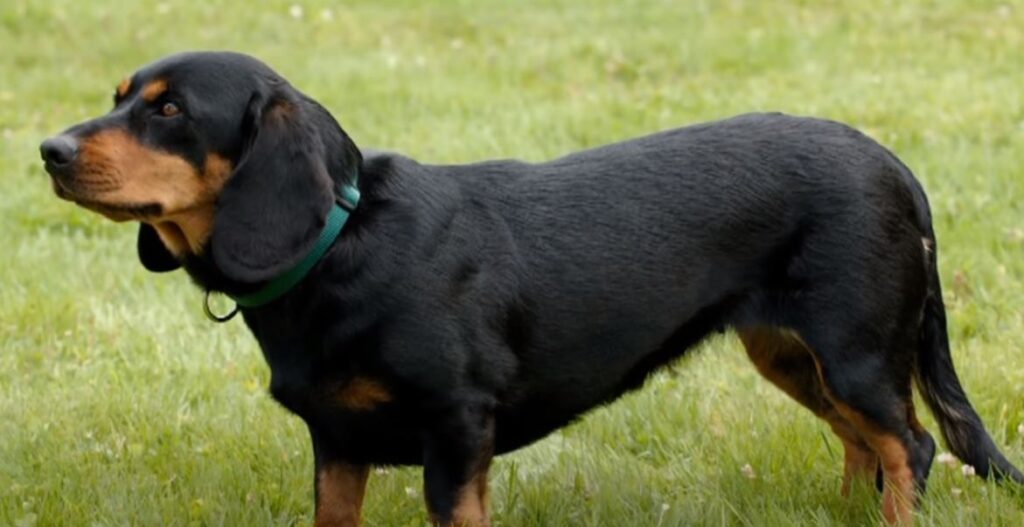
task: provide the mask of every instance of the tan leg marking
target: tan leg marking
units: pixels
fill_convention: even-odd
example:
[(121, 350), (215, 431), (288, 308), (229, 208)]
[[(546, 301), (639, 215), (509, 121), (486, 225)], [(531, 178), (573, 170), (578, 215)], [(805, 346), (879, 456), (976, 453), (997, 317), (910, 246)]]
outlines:
[(855, 478), (873, 478), (879, 460), (853, 425), (846, 421), (836, 410), (823, 387), (817, 363), (809, 347), (797, 333), (791, 330), (765, 327), (740, 330), (738, 333), (750, 359), (761, 374), (784, 392), (828, 423), (833, 431), (840, 439), (844, 447), (844, 473), (841, 491), (842, 495), (847, 496)]
[(454, 510), (454, 523), (458, 526), (486, 527), (490, 525), (489, 512), (488, 474), (486, 468), (474, 476), (460, 491), (458, 501)]
[(490, 527), (489, 508), (489, 495), (487, 475), (489, 463), (480, 469), (459, 490), (456, 503), (454, 508), (452, 521), (448, 523), (442, 523), (434, 511), (430, 509), (431, 523), (436, 527)]
[(826, 418), (835, 434), (840, 438), (844, 448), (844, 472), (841, 492), (842, 496), (849, 496), (854, 480), (858, 479), (872, 481), (875, 477), (879, 462), (879, 458), (852, 425), (844, 419), (833, 409), (830, 416)]
[(915, 489), (913, 473), (909, 463), (910, 457), (909, 452), (901, 440), (892, 434), (881, 430), (855, 410), (840, 402), (834, 401), (838, 411), (849, 422), (853, 424), (870, 447), (877, 453), (884, 475), (883, 505), (882, 510), (884, 519), (890, 524), (909, 525), (913, 524), (913, 514), (915, 506)]
[(369, 474), (369, 465), (354, 465), (339, 463), (321, 468), (317, 475), (317, 498), (315, 518), (315, 527), (358, 527), (361, 522), (361, 511), (367, 482)]
[(737, 333), (757, 371), (784, 392), (819, 416), (831, 406), (818, 385), (820, 383), (810, 350), (795, 332), (766, 327), (741, 330)]
[[(883, 472), (884, 484), (882, 513), (888, 524), (912, 525), (915, 502), (915, 494), (913, 473), (909, 464), (909, 451), (899, 438), (890, 433), (880, 429), (872, 422), (855, 409), (849, 406), (834, 396), (825, 382), (820, 363), (815, 358), (815, 363), (820, 383), (826, 396), (830, 401), (836, 411), (877, 456)], [(916, 423), (916, 416), (912, 416), (911, 423)], [(861, 453), (855, 453), (854, 458), (859, 459)], [(908, 411), (913, 414), (912, 406)]]

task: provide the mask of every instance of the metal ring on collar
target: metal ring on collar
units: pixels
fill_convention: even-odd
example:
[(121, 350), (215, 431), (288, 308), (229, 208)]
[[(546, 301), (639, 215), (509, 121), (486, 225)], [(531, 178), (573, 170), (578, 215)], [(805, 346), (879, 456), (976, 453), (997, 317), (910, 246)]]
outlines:
[(219, 323), (224, 323), (229, 321), (237, 315), (239, 311), (239, 307), (236, 302), (234, 309), (226, 315), (220, 316), (213, 313), (210, 306), (210, 298), (212, 291), (207, 290), (203, 304), (204, 313), (210, 320)]

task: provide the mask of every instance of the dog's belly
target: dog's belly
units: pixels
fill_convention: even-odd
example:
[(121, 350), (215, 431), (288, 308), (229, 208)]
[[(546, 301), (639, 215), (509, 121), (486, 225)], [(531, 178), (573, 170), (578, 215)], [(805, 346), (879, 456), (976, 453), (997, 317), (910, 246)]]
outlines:
[(575, 409), (563, 408), (553, 408), (551, 404), (544, 404), (539, 401), (519, 407), (500, 412), (495, 416), (495, 441), (494, 448), (495, 454), (505, 454), (527, 446), (545, 437), (570, 423), (593, 406)]
[[(319, 433), (327, 433), (332, 440), (332, 447), (349, 461), (380, 466), (423, 465), (423, 446), (421, 432), (412, 420), (386, 410), (379, 410), (371, 413), (341, 415), (334, 415), (315, 422)], [(498, 412), (495, 417), (495, 436), (494, 451), (495, 455), (508, 453), (529, 445), (543, 438), (572, 421), (588, 409), (552, 411), (551, 405), (529, 404), (511, 410)]]
[(624, 340), (606, 339), (604, 353), (592, 354), (595, 348), (602, 348), (595, 342), (590, 344), (587, 350), (565, 351), (560, 357), (589, 355), (590, 360), (582, 360), (574, 371), (556, 367), (558, 360), (550, 357), (530, 363), (526, 369), (526, 375), (530, 380), (518, 402), (504, 405), (497, 411), (495, 449), (497, 453), (512, 451), (538, 440), (569, 423), (594, 408), (611, 403), (628, 391), (641, 387), (650, 373), (679, 357), (707, 335), (728, 325), (737, 303), (730, 299), (699, 309), (672, 329), (668, 326), (657, 332), (661, 336), (656, 339), (648, 336), (648, 341), (656, 344), (649, 348), (632, 347)]

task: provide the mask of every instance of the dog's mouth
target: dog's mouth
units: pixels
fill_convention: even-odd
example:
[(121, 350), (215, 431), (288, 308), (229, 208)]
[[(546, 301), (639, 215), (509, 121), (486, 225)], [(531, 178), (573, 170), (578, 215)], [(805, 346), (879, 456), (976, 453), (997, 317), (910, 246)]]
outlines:
[(60, 178), (54, 177), (52, 181), (54, 192), (61, 199), (73, 202), (82, 207), (102, 215), (116, 222), (135, 220), (142, 220), (148, 218), (159, 217), (163, 208), (159, 203), (118, 203), (101, 200), (94, 197), (97, 190), (101, 192), (112, 190), (107, 188), (97, 189), (90, 186), (84, 188), (80, 185), (71, 184)]

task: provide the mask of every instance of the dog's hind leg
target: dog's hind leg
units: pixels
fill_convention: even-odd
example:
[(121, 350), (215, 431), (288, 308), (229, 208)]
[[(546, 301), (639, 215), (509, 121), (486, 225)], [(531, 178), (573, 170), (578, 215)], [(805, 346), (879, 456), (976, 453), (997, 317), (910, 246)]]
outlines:
[[(860, 303), (862, 299), (844, 295), (838, 291), (825, 295), (807, 295), (823, 300), (823, 305), (810, 309), (803, 325), (797, 330), (813, 356), (824, 393), (837, 413), (850, 425), (878, 457), (884, 477), (883, 514), (887, 522), (908, 524), (912, 521), (917, 492), (923, 492), (935, 450), (935, 442), (918, 422), (912, 400), (912, 378), (918, 338), (915, 302), (903, 302), (898, 298), (876, 298), (880, 303), (862, 304), (839, 308), (835, 299), (851, 299), (851, 303)], [(890, 289), (898, 291), (898, 284)]]
[(841, 490), (842, 495), (848, 496), (854, 480), (876, 477), (876, 484), (881, 485), (878, 457), (851, 423), (841, 416), (824, 391), (813, 356), (801, 338), (794, 331), (766, 326), (738, 329), (739, 337), (759, 373), (784, 392), (819, 417), (827, 422), (844, 446), (844, 471)]

